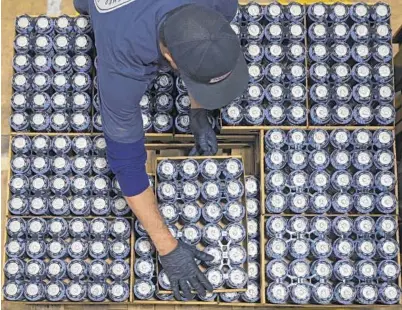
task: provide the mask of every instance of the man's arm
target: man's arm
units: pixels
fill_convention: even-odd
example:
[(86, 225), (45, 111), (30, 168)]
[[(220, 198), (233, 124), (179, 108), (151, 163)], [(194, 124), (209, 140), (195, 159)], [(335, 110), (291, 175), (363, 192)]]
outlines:
[(89, 5), (88, 1), (90, 0), (74, 0), (74, 6), (77, 12), (81, 14), (85, 14), (85, 15), (89, 14)]
[[(146, 164), (147, 156), (144, 143), (142, 119), (139, 102), (148, 85), (147, 81), (134, 80), (112, 72), (103, 72), (101, 68), (100, 84), (102, 122), (107, 146), (107, 157), (112, 170), (115, 174), (128, 204), (149, 234), (161, 256), (167, 254), (177, 246), (177, 241), (171, 234), (164, 222), (158, 210), (154, 195), (149, 186), (148, 176), (146, 172)], [(106, 77), (107, 81), (101, 79)]]

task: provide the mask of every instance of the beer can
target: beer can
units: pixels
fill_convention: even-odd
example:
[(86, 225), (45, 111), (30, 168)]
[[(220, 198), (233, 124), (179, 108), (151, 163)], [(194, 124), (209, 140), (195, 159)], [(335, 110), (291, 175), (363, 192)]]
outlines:
[(130, 247), (127, 241), (115, 239), (110, 243), (109, 252), (110, 256), (114, 259), (123, 259), (127, 258), (130, 254)]
[(382, 260), (378, 265), (378, 274), (381, 279), (388, 282), (393, 281), (394, 281), (399, 277), (400, 273), (400, 266), (393, 260)]
[(283, 81), (285, 79), (286, 73), (284, 66), (280, 63), (269, 63), (265, 68), (264, 73), (265, 77), (271, 82), (273, 83), (278, 82), (278, 83)]
[(117, 282), (118, 281), (114, 282), (109, 285), (108, 294), (109, 299), (113, 301), (114, 302), (122, 302), (128, 299), (130, 291), (128, 286), (127, 283), (119, 281)]
[(16, 72), (32, 72), (32, 63), (31, 65), (32, 60), (30, 56), (27, 54), (17, 53), (13, 58), (13, 67)]
[(388, 43), (378, 43), (378, 44), (374, 46), (373, 57), (376, 61), (381, 63), (382, 62), (386, 63), (391, 61), (392, 57), (392, 46)]
[(31, 40), (29, 35), (27, 34), (19, 34), (15, 37), (14, 42), (14, 48), (17, 53), (27, 53), (31, 48)]
[[(304, 44), (303, 44), (299, 42), (291, 42), (288, 47), (287, 51), (286, 52), (286, 56), (290, 61), (295, 62), (304, 62), (306, 55), (306, 50)], [(270, 52), (272, 55), (272, 51)], [(275, 50), (273, 51), (274, 53), (275, 51)]]
[(68, 215), (70, 214), (69, 203), (68, 199), (64, 196), (62, 196), (56, 195), (58, 196), (52, 196), (49, 201), (49, 210), (52, 215), (60, 215), (58, 216), (64, 215)]
[(45, 296), (45, 291), (44, 286), (42, 282), (38, 282), (31, 280), (25, 284), (24, 291), (24, 297), (29, 301), (33, 302), (43, 300)]
[(87, 296), (87, 286), (84, 282), (78, 281), (72, 281), (67, 285), (66, 290), (66, 295), (69, 300), (75, 302), (79, 302), (84, 300)]
[[(279, 42), (272, 42), (274, 43), (270, 43), (265, 46), (265, 57), (271, 62), (278, 62), (282, 61), (285, 57), (286, 56), (285, 51)], [(304, 51), (303, 47), (300, 50), (300, 44), (299, 46), (296, 42), (291, 48), (288, 53), (295, 53), (295, 55), (287, 56), (289, 57), (291, 61), (299, 61), (301, 58)]]
[(58, 17), (57, 17), (54, 22), (54, 28), (57, 34), (58, 33), (64, 33), (62, 34), (70, 33), (73, 29), (73, 22), (72, 18), (67, 15), (62, 15)]
[(303, 19), (305, 15), (305, 11), (304, 6), (298, 3), (294, 2), (290, 2), (289, 4), (284, 7), (284, 12), (286, 19), (290, 20), (291, 21), (299, 21)]
[(327, 280), (331, 279), (333, 271), (333, 266), (331, 262), (327, 259), (318, 259), (313, 262), (311, 266), (311, 275), (315, 278), (319, 280)]
[(353, 4), (350, 8), (350, 16), (353, 21), (357, 23), (361, 22), (365, 22), (369, 20), (370, 16), (370, 11), (369, 6), (365, 3), (364, 3), (361, 2)]
[(354, 206), (356, 210), (360, 213), (367, 214), (374, 210), (375, 206), (375, 198), (373, 194), (367, 193), (355, 193), (354, 196)]
[(43, 260), (46, 254), (46, 245), (44, 241), (40, 239), (28, 239), (26, 243), (26, 253), (29, 258), (35, 259), (39, 259)]
[(315, 22), (309, 26), (308, 33), (309, 38), (314, 42), (325, 42), (328, 40), (329, 36), (329, 29), (328, 29), (326, 24), (322, 22)]
[(330, 304), (333, 298), (333, 288), (332, 284), (328, 283), (316, 283), (313, 289), (312, 290), (312, 296), (313, 300), (319, 304)]
[(364, 237), (357, 239), (355, 242), (355, 248), (357, 256), (361, 258), (362, 259), (369, 259), (373, 258), (376, 253), (376, 244), (374, 240), (373, 240), (368, 237)]
[(338, 2), (331, 5), (329, 7), (329, 16), (331, 20), (336, 21), (345, 21), (348, 19), (349, 15), (349, 9), (347, 5), (343, 3)]
[(311, 249), (310, 244), (308, 240), (302, 237), (300, 238), (298, 237), (294, 239), (291, 239), (288, 245), (287, 245), (289, 249), (289, 253), (293, 258), (297, 259), (306, 258), (310, 253)]
[(289, 297), (288, 283), (277, 282), (273, 282), (268, 285), (267, 292), (267, 297), (268, 301), (274, 304), (282, 304), (286, 303)]
[(47, 245), (46, 252), (49, 257), (53, 259), (61, 259), (67, 256), (67, 244), (64, 240), (59, 238), (55, 238), (47, 242)]
[(19, 280), (24, 279), (25, 266), (25, 262), (18, 258), (9, 258), (5, 263), (4, 268), (4, 272), (7, 279), (12, 280)]
[(373, 20), (377, 22), (381, 22), (389, 20), (390, 16), (390, 6), (387, 4), (383, 2), (378, 2), (374, 4), (373, 9), (371, 12), (371, 16)]
[[(242, 37), (248, 41), (260, 42), (263, 40), (264, 36), (264, 29), (263, 25), (258, 22), (254, 22), (252, 21), (243, 27), (243, 33), (241, 33)], [(265, 27), (265, 34), (266, 32), (267, 31)]]
[[(390, 238), (386, 237), (387, 238), (382, 238), (377, 244), (377, 253), (382, 259), (386, 259), (390, 260), (395, 258), (399, 252), (399, 245), (395, 239)], [(375, 249), (373, 251), (375, 254)]]
[(72, 37), (66, 34), (59, 34), (55, 36), (53, 40), (53, 47), (56, 53), (67, 53), (71, 51), (72, 49)]
[(329, 58), (330, 54), (329, 50), (325, 44), (319, 42), (315, 42), (310, 45), (309, 51), (309, 55), (312, 61), (319, 62), (326, 62)]
[(331, 29), (330, 36), (335, 42), (344, 42), (348, 40), (350, 36), (350, 29), (348, 25), (344, 22), (336, 22), (332, 25)]
[(367, 305), (368, 304), (373, 304), (377, 301), (378, 295), (378, 291), (377, 287), (373, 284), (367, 283), (361, 283), (356, 286), (357, 293), (356, 295), (356, 299), (358, 303)]
[(17, 238), (25, 236), (26, 228), (26, 223), (24, 219), (16, 217), (13, 217), (8, 220), (6, 225), (7, 233), (11, 238)]
[(4, 285), (3, 287), (3, 291), (4, 297), (6, 300), (13, 301), (19, 301), (23, 300), (24, 296), (23, 297), (24, 289), (24, 283), (20, 281), (14, 280), (7, 280)]
[(92, 50), (93, 46), (93, 41), (89, 35), (85, 34), (77, 34), (74, 39), (73, 45), (73, 49), (75, 53), (88, 53)]
[(64, 278), (66, 273), (66, 265), (65, 261), (58, 259), (52, 259), (47, 263), (46, 268), (46, 276), (51, 280), (59, 280)]
[(379, 287), (378, 295), (379, 297), (379, 301), (384, 304), (395, 304), (399, 302), (401, 294), (399, 286), (393, 283), (381, 283)]
[[(108, 240), (104, 240), (100, 239), (98, 240), (94, 240), (89, 242), (89, 256), (93, 258), (94, 259), (104, 259), (108, 256), (110, 243)], [(114, 257), (112, 258), (116, 258), (118, 257)]]
[(53, 48), (53, 41), (52, 37), (46, 34), (37, 34), (33, 39), (33, 49), (35, 53), (38, 53), (49, 54), (49, 56), (53, 56), (54, 53)]
[[(136, 258), (134, 269), (137, 276), (142, 279), (150, 279), (154, 276), (154, 272), (155, 266), (152, 258), (148, 256), (146, 257), (141, 257), (137, 259)], [(162, 269), (159, 274), (158, 278), (160, 278), (163, 273)]]
[(155, 253), (155, 248), (149, 237), (141, 237), (137, 239), (136, 238), (135, 247), (135, 253), (140, 256), (153, 255), (154, 251)]
[(310, 20), (318, 22), (327, 20), (328, 14), (329, 14), (329, 10), (328, 6), (321, 2), (317, 2), (309, 6), (308, 5), (307, 14), (310, 19)]
[(130, 268), (126, 261), (125, 261), (121, 259), (115, 259), (110, 263), (109, 268), (110, 277), (116, 281), (120, 281), (128, 279), (130, 275)]
[(24, 215), (28, 213), (28, 199), (24, 196), (17, 195), (13, 195), (9, 200), (7, 204), (8, 204), (8, 209), (12, 215)]
[(41, 15), (37, 17), (35, 23), (35, 32), (39, 34), (51, 34), (54, 30), (54, 20), (51, 18), (45, 15)]
[(347, 305), (348, 304), (352, 304), (354, 301), (356, 297), (356, 290), (355, 286), (353, 282), (340, 282), (335, 286), (334, 293), (334, 297), (335, 301), (341, 304)]
[(392, 79), (393, 75), (393, 70), (392, 66), (388, 63), (380, 63), (376, 65), (375, 65), (373, 70), (373, 74), (374, 78), (377, 82), (384, 83), (388, 82)]
[(137, 279), (134, 284), (134, 294), (138, 299), (143, 300), (151, 299), (152, 298), (154, 294), (156, 289), (152, 281), (151, 280), (147, 280)]
[(248, 21), (257, 21), (261, 20), (264, 16), (264, 7), (258, 3), (253, 1), (251, 2), (250, 2), (241, 9), (243, 9), (242, 12), (244, 18)]
[(32, 32), (34, 28), (34, 21), (31, 16), (24, 14), (26, 15), (23, 15), (17, 16), (15, 24), (15, 28), (18, 34), (28, 34)]
[(89, 33), (92, 29), (91, 20), (90, 22), (90, 17), (86, 15), (78, 15), (74, 20), (74, 28), (75, 32), (82, 34)]
[(378, 42), (390, 42), (392, 37), (392, 31), (390, 25), (387, 23), (383, 22), (381, 23), (377, 23), (374, 27), (374, 39)]
[(74, 238), (83, 238), (88, 236), (89, 234), (89, 225), (86, 219), (84, 218), (75, 218), (70, 221), (69, 222), (69, 234)]
[(62, 281), (58, 280), (54, 281), (52, 281), (47, 283), (45, 287), (45, 293), (46, 299), (52, 302), (56, 302), (61, 301), (65, 298), (65, 291), (66, 293), (65, 285)]
[(362, 261), (358, 261), (355, 267), (356, 271), (356, 273), (355, 277), (362, 281), (367, 281), (374, 280), (377, 276), (377, 266), (375, 262), (371, 260), (360, 260)]

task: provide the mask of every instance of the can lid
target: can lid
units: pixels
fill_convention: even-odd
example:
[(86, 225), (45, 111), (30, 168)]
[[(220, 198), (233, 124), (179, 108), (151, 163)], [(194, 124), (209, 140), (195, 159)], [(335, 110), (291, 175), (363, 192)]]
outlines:
[(28, 37), (24, 35), (22, 35), (17, 37), (16, 42), (19, 47), (24, 47), (28, 46), (29, 42)]
[(76, 37), (75, 42), (76, 46), (80, 47), (81, 48), (86, 47), (88, 45), (88, 41), (86, 36), (84, 35), (80, 35)]
[(19, 18), (18, 16), (17, 23), (18, 27), (23, 28), (27, 28), (30, 24), (30, 20), (25, 16), (20, 16)]
[(37, 26), (41, 28), (45, 28), (49, 27), (49, 19), (46, 17), (39, 17), (36, 22)]
[[(68, 38), (64, 35), (59, 35), (58, 37), (57, 35), (56, 41), (56, 45), (61, 48), (63, 48), (67, 46), (68, 44)], [(43, 65), (46, 63), (41, 64)], [(42, 58), (45, 59), (47, 58)]]
[(87, 27), (89, 23), (88, 19), (85, 17), (77, 17), (76, 21), (76, 25), (80, 28), (83, 29)]
[(282, 11), (280, 6), (274, 3), (268, 6), (269, 14), (274, 17), (276, 17), (280, 15)]
[(46, 36), (42, 35), (38, 36), (37, 35), (36, 42), (35, 40), (37, 46), (41, 48), (42, 48), (46, 47), (49, 43), (48, 38)]
[(269, 49), (270, 52), (273, 56), (277, 57), (281, 55), (282, 53), (282, 47), (280, 45), (276, 44), (272, 44)]
[(39, 287), (38, 284), (34, 283), (29, 283), (26, 288), (25, 290), (28, 295), (33, 296), (34, 296), (38, 295), (39, 291)]

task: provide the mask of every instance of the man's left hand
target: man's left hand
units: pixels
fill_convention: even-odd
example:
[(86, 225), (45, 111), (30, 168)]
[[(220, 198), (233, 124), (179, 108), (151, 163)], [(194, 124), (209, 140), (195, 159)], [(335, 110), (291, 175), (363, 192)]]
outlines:
[(195, 146), (190, 153), (190, 156), (200, 155), (201, 156), (212, 156), (216, 154), (218, 150), (218, 145), (216, 137), (216, 134), (212, 128), (211, 124), (209, 123), (207, 114), (207, 110), (200, 108), (190, 109), (191, 128), (195, 141)]

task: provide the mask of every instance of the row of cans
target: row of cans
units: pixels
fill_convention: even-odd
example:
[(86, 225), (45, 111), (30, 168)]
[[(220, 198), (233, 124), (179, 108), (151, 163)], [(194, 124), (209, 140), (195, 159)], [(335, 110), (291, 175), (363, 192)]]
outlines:
[(311, 5), (305, 6), (299, 3), (293, 2), (285, 5), (275, 2), (265, 5), (252, 1), (246, 5), (240, 6), (236, 15), (233, 21), (259, 21), (263, 22), (282, 21), (285, 19), (289, 21), (302, 21), (307, 14), (308, 21), (319, 22), (326, 21), (355, 23), (375, 21), (376, 22), (384, 22), (390, 19), (391, 10), (389, 5), (383, 2), (378, 2), (373, 5), (369, 5), (366, 3), (360, 2), (349, 5), (343, 3), (337, 2), (329, 5), (322, 2), (318, 2)]
[(98, 216), (132, 216), (132, 212), (127, 203), (124, 197), (120, 195), (116, 195), (112, 197), (103, 195), (96, 196), (84, 195), (72, 195), (71, 197), (63, 195), (50, 195), (43, 197), (38, 195), (30, 196), (18, 194), (13, 194), (8, 201), (8, 210), (10, 214), (20, 216), (36, 215), (37, 216), (47, 215), (60, 216), (87, 216), (91, 215)]
[(16, 53), (13, 59), (13, 67), (16, 72), (23, 72), (27, 73), (40, 72), (50, 73), (63, 72), (70, 74), (74, 72), (89, 72), (92, 68), (92, 61), (91, 56), (85, 53), (78, 52), (71, 56), (67, 55), (69, 54), (57, 53), (52, 57), (48, 54), (37, 54), (32, 57), (28, 54), (20, 53)]
[(52, 259), (46, 262), (40, 259), (23, 260), (19, 258), (9, 258), (6, 262), (4, 268), (4, 272), (7, 279), (20, 281), (27, 280), (45, 280), (46, 278), (50, 280), (62, 280), (68, 278), (72, 280), (78, 280), (91, 279), (96, 281), (99, 280), (105, 280), (108, 278), (119, 281), (120, 280), (128, 280), (130, 273), (130, 269), (129, 264), (125, 260), (117, 259), (109, 263), (101, 259), (97, 259), (87, 262), (80, 259), (74, 259), (68, 262), (60, 259)]
[[(255, 281), (251, 280), (247, 282), (247, 291), (242, 293), (236, 292), (214, 293), (207, 293), (206, 296), (194, 295), (197, 300), (206, 302), (211, 301), (215, 301), (219, 298), (220, 301), (230, 303), (239, 302), (254, 303), (258, 301), (260, 297), (260, 288), (259, 284)], [(169, 301), (173, 301), (174, 299), (173, 294), (162, 294), (158, 293), (157, 288), (154, 283), (150, 280), (142, 279), (136, 279), (134, 286), (134, 291), (135, 297), (141, 300), (152, 300), (155, 296), (158, 300)], [(182, 295), (182, 300), (186, 302), (186, 300)]]
[(376, 150), (385, 149), (392, 150), (394, 143), (394, 134), (391, 130), (385, 129), (370, 130), (363, 128), (352, 130), (348, 130), (341, 128), (332, 130), (318, 129), (307, 130), (301, 129), (292, 129), (286, 131), (278, 128), (266, 131), (264, 139), (265, 148), (266, 152), (275, 149), (290, 148), (298, 150), (306, 148), (320, 150), (330, 148), (341, 150), (350, 150), (371, 149)]
[(53, 37), (52, 35), (44, 34), (32, 34), (18, 34), (14, 40), (14, 48), (17, 53), (25, 53), (33, 56), (36, 54), (45, 54), (52, 56), (56, 53), (68, 53), (72, 55), (76, 53), (88, 53), (92, 52), (94, 45), (93, 40), (89, 34), (59, 34)]
[(200, 161), (190, 158), (183, 160), (175, 160), (165, 159), (160, 161), (157, 166), (157, 175), (160, 180), (165, 181), (170, 181), (182, 179), (183, 180), (194, 180), (201, 178), (205, 180), (228, 179), (236, 179), (242, 176), (244, 172), (244, 167), (242, 161), (239, 159), (235, 157), (221, 160), (213, 159), (207, 159)]
[[(49, 177), (42, 174), (36, 174), (29, 178), (25, 175), (16, 174), (10, 178), (11, 192), (18, 194), (27, 194), (31, 193), (35, 195), (39, 195), (51, 192), (56, 195), (66, 195), (69, 193), (73, 193), (79, 195), (85, 195), (90, 193), (97, 195), (107, 194), (113, 191), (116, 194), (120, 194), (120, 188), (115, 177), (113, 182), (108, 176), (101, 174), (95, 175), (90, 178), (85, 175), (74, 175), (71, 179), (66, 175), (70, 171), (63, 171), (59, 170), (57, 175), (54, 175)], [(58, 158), (62, 160), (63, 156)]]
[(276, 237), (300, 235), (307, 235), (311, 237), (326, 237), (330, 238), (345, 237), (362, 237), (375, 236), (380, 238), (385, 237), (394, 237), (398, 229), (398, 224), (394, 216), (387, 215), (383, 215), (376, 218), (366, 215), (364, 215), (353, 218), (346, 216), (339, 216), (332, 218), (324, 215), (320, 215), (309, 218), (302, 216), (291, 216), (286, 217), (281, 215), (273, 215), (267, 219), (265, 226), (266, 230), (266, 235), (270, 237)]
[[(350, 39), (356, 42), (391, 42), (392, 32), (389, 22), (381, 22), (370, 25), (367, 23), (358, 23), (354, 24), (350, 27), (344, 22), (336, 22), (330, 25), (328, 22), (315, 22), (308, 27), (308, 39), (313, 42), (332, 42), (345, 43)], [(234, 31), (240, 38), (245, 46), (249, 41), (262, 42), (265, 40), (269, 42), (298, 41), (304, 41), (306, 36), (306, 32), (303, 24), (299, 22), (292, 22), (288, 24), (282, 21), (268, 23), (265, 27), (260, 22), (250, 22), (245, 25), (237, 23), (232, 23), (231, 26)]]
[(357, 284), (350, 281), (340, 282), (335, 285), (330, 282), (320, 282), (313, 284), (305, 281), (290, 283), (283, 281), (272, 282), (268, 285), (266, 294), (268, 303), (279, 304), (284, 304), (290, 302), (297, 304), (339, 304), (343, 305), (358, 304), (369, 305), (377, 303), (382, 304), (398, 304), (401, 294), (399, 286), (394, 283), (385, 283), (377, 284), (374, 282), (362, 282)]
[(73, 112), (78, 111), (89, 111), (91, 107), (91, 98), (89, 94), (85, 92), (57, 92), (50, 96), (47, 92), (15, 92), (11, 99), (11, 106), (14, 111), (23, 112), (30, 110), (33, 112), (51, 111), (59, 111), (66, 112), (70, 110)]
[(69, 237), (76, 238), (85, 238), (89, 237), (98, 238), (104, 238), (113, 237), (117, 239), (129, 239), (131, 234), (131, 227), (129, 220), (122, 218), (116, 218), (109, 221), (102, 217), (94, 218), (89, 221), (84, 218), (77, 218), (67, 221), (63, 218), (58, 217), (47, 220), (40, 217), (36, 218), (32, 218), (27, 221), (20, 217), (12, 217), (7, 222), (6, 227), (8, 236), (12, 238), (24, 238), (28, 236), (34, 238), (43, 238), (48, 236), (57, 239), (64, 239)]
[[(28, 156), (23, 154), (15, 154), (12, 158), (11, 162), (12, 170), (15, 174), (23, 174), (26, 176), (30, 174), (30, 170), (34, 174), (40, 175), (61, 174), (70, 174), (72, 169), (73, 174), (83, 175), (98, 174), (107, 175), (111, 175), (111, 170), (108, 164), (106, 157), (102, 156), (76, 155), (71, 158), (66, 154), (61, 154), (53, 156), (50, 156), (46, 154), (32, 155)], [(117, 190), (119, 187), (115, 180)]]
[(64, 241), (64, 239), (52, 239), (47, 242), (43, 239), (37, 239), (31, 238), (26, 240), (21, 238), (12, 238), (7, 241), (5, 248), (7, 256), (11, 258), (17, 258), (25, 255), (29, 257), (43, 260), (46, 256), (50, 258), (58, 258), (62, 259), (67, 257), (84, 259), (88, 257), (95, 259), (105, 259), (109, 258), (116, 259), (124, 259), (130, 256), (130, 246), (128, 242), (124, 240), (115, 239), (111, 241), (104, 239), (96, 239), (92, 240), (80, 239), (73, 239), (69, 242)]
[[(338, 192), (334, 194), (324, 191), (318, 191), (313, 193), (299, 192), (288, 192), (267, 190), (267, 196), (265, 202), (265, 209), (267, 213), (274, 214), (280, 214), (284, 212), (296, 214), (305, 213), (320, 214), (329, 213), (346, 214), (350, 213), (359, 214), (367, 214), (375, 212), (381, 214), (393, 214), (398, 206), (397, 199), (393, 193), (385, 191), (378, 194), (370, 192), (359, 192), (352, 194), (348, 192)], [(272, 174), (270, 178), (282, 178), (282, 175)]]
[(240, 203), (236, 201), (227, 202), (223, 207), (220, 203), (214, 202), (209, 202), (200, 207), (197, 202), (189, 202), (179, 205), (176, 203), (163, 203), (158, 205), (160, 213), (167, 223), (173, 224), (179, 221), (182, 223), (197, 223), (202, 217), (202, 221), (206, 224), (211, 223), (217, 224), (222, 220), (227, 223), (236, 222), (240, 222), (245, 218), (246, 212), (249, 214), (253, 211), (254, 218), (257, 210), (253, 209), (248, 210)]
[(89, 282), (79, 281), (73, 281), (67, 282), (56, 280), (46, 282), (42, 281), (29, 281), (25, 282), (21, 281), (10, 280), (4, 284), (3, 293), (7, 300), (16, 301), (22, 301), (24, 300), (32, 302), (43, 301), (55, 302), (64, 301), (81, 302), (86, 300), (92, 302), (101, 302), (105, 301), (122, 302), (128, 300), (130, 291), (128, 283), (121, 281), (117, 281), (110, 283), (102, 281), (93, 281)]
[(54, 74), (49, 74), (45, 72), (37, 72), (32, 74), (28, 74), (23, 72), (18, 72), (13, 75), (12, 83), (13, 89), (18, 92), (26, 92), (32, 90), (35, 92), (45, 92), (50, 95), (56, 92), (66, 92), (70, 91), (79, 92), (89, 92), (92, 85), (92, 80), (90, 75), (85, 72), (77, 72), (72, 75), (64, 72), (58, 72)]
[(89, 33), (92, 31), (91, 21), (89, 16), (81, 15), (76, 17), (72, 17), (67, 15), (62, 15), (56, 18), (54, 18), (44, 15), (42, 15), (35, 17), (27, 15), (21, 15), (16, 18), (15, 27), (17, 34), (28, 34), (32, 33), (43, 34), (65, 34), (73, 32), (84, 34)]
[(255, 41), (249, 41), (243, 48), (244, 52), (244, 56), (247, 62), (252, 63), (267, 63), (271, 62), (276, 63), (280, 62), (285, 63), (296, 62), (300, 62), (304, 63), (306, 56), (306, 48), (303, 42), (289, 42), (288, 44), (284, 45), (281, 43), (274, 42), (265, 44)]
[(52, 137), (45, 135), (38, 134), (33, 137), (30, 137), (26, 135), (14, 135), (11, 142), (11, 147), (14, 154), (39, 155), (67, 154), (82, 155), (93, 155), (104, 156), (106, 152), (106, 142), (104, 137), (100, 135), (92, 137), (88, 136), (78, 135), (72, 138), (65, 135), (59, 135)]

